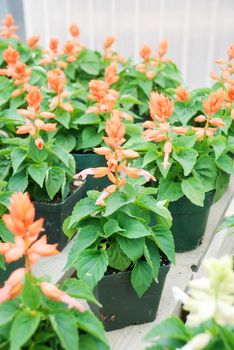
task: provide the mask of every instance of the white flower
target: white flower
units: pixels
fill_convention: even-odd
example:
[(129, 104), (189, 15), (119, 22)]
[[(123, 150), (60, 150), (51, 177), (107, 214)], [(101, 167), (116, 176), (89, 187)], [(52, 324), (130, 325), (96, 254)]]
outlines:
[(213, 258), (206, 260), (203, 264), (208, 276), (207, 278), (202, 278), (190, 281), (189, 286), (190, 288), (188, 294), (181, 291), (176, 287), (172, 288), (177, 299), (181, 301), (184, 305), (184, 309), (190, 312), (187, 321), (188, 325), (193, 326), (197, 326), (207, 320), (213, 319), (218, 323), (222, 325), (229, 324), (234, 326), (234, 277), (232, 257), (225, 256), (218, 260)]
[[(195, 336), (184, 346), (181, 348), (179, 349), (182, 350), (201, 350), (205, 348), (208, 344), (211, 338), (211, 336), (210, 334), (206, 332), (207, 333), (202, 333)], [(177, 350), (179, 350), (178, 348)]]

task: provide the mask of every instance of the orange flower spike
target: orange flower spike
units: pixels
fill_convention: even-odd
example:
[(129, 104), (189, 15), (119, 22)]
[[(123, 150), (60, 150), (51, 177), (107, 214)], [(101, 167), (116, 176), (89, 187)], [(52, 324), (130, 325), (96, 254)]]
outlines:
[(218, 126), (220, 127), (225, 126), (225, 125), (224, 121), (220, 118), (211, 118), (213, 119), (209, 119), (209, 124), (211, 124), (213, 126)]
[(197, 122), (201, 123), (206, 121), (207, 119), (204, 115), (201, 115), (197, 116), (194, 120)]
[(69, 31), (72, 37), (76, 38), (77, 37), (80, 35), (80, 31), (79, 27), (75, 24), (73, 24), (69, 27)]
[(174, 108), (173, 100), (172, 102), (168, 97), (163, 95), (162, 93), (160, 94), (156, 92), (152, 92), (150, 96), (149, 106), (150, 110), (150, 115), (153, 120), (159, 120), (163, 121), (170, 117), (173, 112)]
[(228, 49), (228, 54), (229, 60), (230, 60), (234, 59), (234, 44), (232, 44)]
[(155, 71), (148, 71), (147, 70), (146, 75), (149, 80), (151, 80), (155, 77), (156, 73)]
[(106, 66), (105, 73), (105, 80), (108, 85), (112, 85), (113, 84), (119, 80), (118, 71), (118, 67), (117, 63), (113, 62), (115, 63), (111, 63), (107, 68)]
[(108, 84), (105, 82), (101, 80), (91, 80), (89, 83), (89, 90), (91, 93), (92, 94), (88, 95), (88, 98), (91, 99), (98, 101), (101, 101), (105, 96), (108, 90)]
[(1, 30), (0, 35), (1, 36), (4, 38), (8, 39), (9, 38), (13, 38), (18, 39), (18, 37), (15, 33), (19, 27), (14, 25), (14, 19), (12, 15), (8, 14), (7, 14), (5, 18), (5, 19), (2, 20), (2, 24), (3, 23), (5, 27), (0, 27)]
[(58, 245), (59, 244), (47, 244), (47, 239), (46, 235), (43, 235), (43, 236), (30, 246), (28, 253), (31, 254), (35, 254), (39, 256), (49, 256), (56, 255), (60, 252), (56, 249)]
[(40, 36), (39, 35), (35, 35), (31, 37), (27, 40), (27, 43), (30, 49), (34, 49), (37, 48), (40, 40)]
[(166, 53), (168, 49), (168, 41), (165, 39), (161, 41), (158, 47), (158, 53), (161, 59), (162, 56), (163, 57)]
[(85, 311), (83, 305), (74, 298), (70, 296), (53, 285), (47, 282), (41, 282), (39, 285), (40, 288), (42, 292), (46, 297), (55, 301), (62, 302), (68, 305), (69, 308), (76, 308), (78, 311), (83, 312)]
[(176, 94), (175, 97), (177, 101), (183, 102), (187, 102), (189, 100), (190, 96), (188, 92), (183, 86), (179, 86), (176, 90)]
[(228, 88), (227, 93), (227, 100), (232, 103), (234, 102), (234, 86), (230, 85)]
[(116, 37), (114, 36), (110, 36), (106, 38), (103, 45), (104, 46), (104, 50), (110, 49), (116, 40)]
[(42, 96), (38, 87), (34, 86), (32, 86), (26, 98), (27, 104), (28, 102), (29, 107), (33, 108), (36, 111), (34, 112), (38, 112), (40, 108), (42, 101)]
[(60, 94), (62, 93), (64, 89), (64, 85), (66, 81), (66, 79), (65, 75), (62, 71), (58, 69), (53, 69), (55, 70), (50, 71), (47, 73), (48, 81), (48, 87), (58, 94)]
[(149, 61), (151, 54), (152, 56), (152, 51), (150, 47), (146, 44), (141, 48), (141, 49), (139, 53), (140, 53), (140, 55), (144, 61)]
[(0, 289), (0, 304), (7, 300), (10, 300), (14, 298), (19, 295), (22, 289), (23, 285), (23, 280), (26, 271), (25, 268), (20, 268), (16, 270), (15, 270), (5, 282), (3, 287), (1, 288)]
[(2, 54), (3, 60), (8, 64), (6, 65), (14, 66), (17, 62), (19, 60), (19, 56), (20, 56), (18, 51), (15, 49), (9, 46), (5, 51), (4, 49), (3, 56)]
[(203, 107), (205, 112), (208, 116), (212, 115), (216, 113), (223, 107), (224, 103), (225, 95), (223, 89), (219, 89), (211, 94), (208, 99), (203, 101)]
[(110, 194), (115, 192), (117, 188), (116, 185), (109, 185), (109, 186), (105, 188), (103, 192), (101, 194), (96, 201), (96, 205), (101, 205), (105, 206), (107, 204), (104, 202), (104, 198), (105, 200)]
[(169, 156), (172, 151), (172, 143), (170, 141), (166, 141), (166, 143), (164, 145), (164, 159), (162, 164), (165, 170), (170, 164), (169, 163)]
[(50, 41), (49, 46), (52, 52), (53, 51), (56, 55), (58, 51), (58, 44), (59, 42), (57, 38), (51, 38)]

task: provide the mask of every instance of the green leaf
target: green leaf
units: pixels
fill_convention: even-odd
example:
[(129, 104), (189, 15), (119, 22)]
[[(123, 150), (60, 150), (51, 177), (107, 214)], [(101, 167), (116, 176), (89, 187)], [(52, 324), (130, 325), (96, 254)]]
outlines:
[(175, 201), (182, 197), (183, 196), (183, 192), (181, 188), (181, 184), (182, 183), (178, 182), (171, 180), (173, 179), (161, 178), (159, 182), (158, 193), (158, 200), (162, 200)]
[(75, 241), (73, 245), (68, 254), (68, 260), (66, 266), (66, 268), (68, 268), (75, 265), (81, 252), (82, 252), (87, 248), (93, 243), (96, 241), (100, 229), (99, 226), (92, 225), (89, 225), (82, 227), (79, 232), (75, 239)]
[(54, 155), (58, 157), (68, 168), (69, 166), (69, 153), (64, 149), (65, 148), (57, 144), (55, 144), (51, 149)]
[(204, 156), (199, 157), (194, 169), (196, 173), (199, 177), (202, 182), (205, 192), (211, 191), (211, 190), (215, 189), (216, 183), (217, 174), (217, 170), (214, 159), (208, 155), (204, 155)]
[(28, 148), (28, 154), (34, 162), (39, 163), (45, 161), (48, 155), (47, 150), (46, 152), (46, 147), (42, 147), (44, 148), (40, 150), (35, 144), (35, 141), (33, 137), (30, 137)]
[(131, 239), (124, 237), (120, 235), (117, 235), (116, 239), (120, 247), (125, 254), (134, 262), (142, 256), (144, 251), (145, 239), (143, 238)]
[(232, 350), (234, 347), (234, 336), (233, 329), (228, 329), (227, 325), (226, 327), (217, 324), (217, 327), (222, 340), (225, 346), (225, 350)]
[(99, 124), (100, 123), (100, 119), (97, 114), (92, 113), (88, 113), (83, 115), (79, 117), (78, 117), (74, 123), (74, 124), (87, 125)]
[(149, 152), (148, 150), (144, 156), (143, 165), (142, 167), (144, 168), (147, 165), (152, 162), (156, 162), (157, 157), (158, 159), (158, 153), (157, 155), (156, 150), (149, 150)]
[(117, 241), (114, 241), (110, 246), (107, 251), (108, 257), (108, 264), (113, 268), (120, 271), (123, 271), (127, 269), (131, 263), (131, 261), (126, 255), (120, 247)]
[(118, 99), (119, 103), (124, 104), (132, 104), (143, 105), (143, 102), (142, 102), (135, 97), (127, 94), (125, 95), (123, 95)]
[(23, 292), (22, 290), (21, 297), (24, 305), (31, 309), (38, 309), (42, 301), (41, 294), (39, 287), (38, 287), (30, 281), (28, 274), (27, 274), (24, 281)]
[(43, 186), (44, 180), (46, 176), (47, 168), (47, 164), (45, 163), (41, 163), (37, 164), (32, 164), (27, 168), (28, 173), (37, 184), (42, 188)]
[[(108, 345), (108, 341), (107, 341), (102, 323), (97, 319), (93, 313), (89, 311), (84, 311), (86, 312), (79, 313), (79, 317), (78, 317), (77, 321), (79, 328), (83, 330), (84, 332), (89, 334), (100, 340), (104, 343)], [(75, 348), (71, 348), (70, 350), (75, 350)], [(100, 346), (100, 350), (104, 350), (101, 348)], [(79, 350), (83, 350), (83, 347), (82, 349)], [(107, 350), (106, 348), (103, 349)], [(99, 348), (96, 349), (99, 350)]]
[(148, 197), (144, 196), (139, 196), (139, 198), (137, 198), (136, 204), (139, 206), (149, 210), (149, 211), (153, 212), (158, 215), (166, 219), (169, 225), (171, 225), (172, 221), (172, 217), (169, 211), (166, 207), (163, 206), (163, 204), (159, 203), (153, 198), (149, 196)]
[(102, 279), (107, 268), (108, 264), (108, 257), (107, 252), (103, 250), (99, 251), (98, 251), (94, 249), (87, 249), (80, 254), (76, 265), (77, 273), (78, 277), (89, 285), (92, 290), (96, 285), (98, 281)]
[(107, 217), (117, 211), (118, 209), (127, 204), (130, 203), (134, 202), (134, 198), (127, 198), (127, 196), (122, 192), (115, 192), (109, 196), (106, 201), (106, 205), (105, 212), (103, 216)]
[(229, 174), (234, 174), (234, 168), (233, 159), (229, 156), (227, 154), (223, 154), (216, 160), (216, 164), (220, 169)]
[(23, 345), (28, 341), (35, 332), (40, 322), (41, 316), (39, 313), (36, 313), (32, 314), (32, 312), (24, 310), (23, 310), (18, 313), (13, 322), (12, 325), (10, 333), (10, 350), (20, 350)]
[(159, 324), (153, 327), (147, 334), (144, 339), (147, 340), (160, 336), (160, 338), (167, 338), (167, 337), (188, 341), (189, 337), (190, 337), (185, 325), (184, 324), (179, 318), (175, 316), (171, 316), (171, 317), (165, 320)]
[(75, 298), (87, 300), (87, 301), (92, 302), (98, 305), (98, 306), (102, 306), (101, 305), (96, 299), (89, 287), (86, 283), (82, 281), (75, 278), (70, 278), (66, 280), (65, 281), (62, 287), (62, 290), (69, 294), (71, 296)]
[(55, 114), (55, 118), (54, 119), (64, 126), (67, 129), (69, 129), (69, 126), (71, 118), (71, 113), (68, 113), (70, 112), (64, 110), (61, 108), (56, 108)]
[(169, 161), (169, 165), (165, 168), (164, 169), (163, 162), (163, 156), (159, 156), (161, 157), (158, 157), (156, 163), (157, 161), (157, 165), (160, 171), (164, 178), (166, 178), (169, 171), (173, 162), (173, 160), (169, 158), (168, 163)]
[(160, 267), (160, 256), (158, 248), (156, 244), (152, 240), (148, 239), (146, 239), (144, 249), (144, 254), (146, 261), (152, 269), (153, 277), (155, 279), (157, 279)]
[(197, 158), (198, 154), (196, 150), (192, 149), (184, 149), (177, 152), (175, 150), (173, 153), (173, 158), (179, 162), (183, 168), (185, 177), (186, 176), (189, 175), (193, 168), (196, 163)]
[(226, 138), (222, 135), (218, 135), (212, 138), (211, 139), (211, 143), (213, 147), (215, 154), (215, 159), (218, 159), (221, 154), (222, 154), (226, 147)]
[(148, 97), (151, 91), (152, 91), (152, 87), (153, 83), (152, 80), (144, 80), (146, 81), (141, 80), (139, 83), (139, 85), (140, 87), (147, 97)]
[(109, 219), (104, 225), (103, 227), (104, 233), (105, 235), (103, 236), (107, 237), (111, 236), (114, 233), (121, 232), (119, 231), (124, 231), (124, 229), (122, 229), (119, 225), (117, 220), (113, 219)]
[(14, 319), (15, 316), (18, 311), (18, 306), (14, 303), (11, 301), (5, 301), (4, 303), (0, 304), (0, 327), (10, 322)]
[(28, 185), (28, 177), (25, 171), (21, 171), (21, 172), (16, 174), (11, 177), (10, 178), (8, 186), (10, 191), (19, 192), (24, 192), (26, 189)]
[(65, 311), (61, 312), (57, 312), (50, 315), (49, 316), (51, 324), (53, 328), (59, 339), (62, 346), (65, 350), (78, 349), (79, 334), (78, 333), (77, 320), (74, 315), (70, 312), (66, 312)]
[(84, 127), (86, 128), (82, 131), (81, 136), (78, 141), (78, 148), (76, 149), (87, 149), (92, 148), (98, 145), (102, 142), (103, 133), (102, 132), (98, 133), (96, 128), (94, 127), (88, 126), (90, 127)]
[(17, 170), (22, 163), (26, 157), (27, 155), (27, 151), (25, 149), (19, 148), (15, 148), (11, 153), (11, 159), (14, 172), (14, 175), (17, 171)]
[(130, 217), (124, 213), (120, 213), (118, 216), (118, 220), (119, 224), (124, 230), (124, 231), (119, 232), (119, 236), (120, 235), (130, 239), (138, 238), (143, 237), (150, 235), (150, 233), (144, 225), (139, 221), (131, 217)]
[(196, 135), (191, 135), (193, 136), (188, 135), (184, 135), (179, 137), (178, 137), (174, 140), (173, 141), (173, 145), (177, 148), (191, 148), (195, 145), (196, 139)]
[(171, 262), (175, 264), (175, 249), (173, 236), (170, 230), (166, 227), (160, 224), (157, 224), (153, 229), (154, 235), (154, 239), (160, 249), (167, 257)]
[(139, 297), (143, 296), (143, 295), (150, 286), (152, 284), (153, 278), (152, 269), (146, 262), (139, 260), (135, 265), (132, 272), (131, 277), (131, 282), (136, 292)]
[(70, 223), (68, 228), (71, 228), (75, 222), (76, 225), (77, 224), (83, 219), (87, 217), (94, 212), (100, 210), (100, 206), (97, 206), (92, 198), (87, 197), (85, 198), (80, 200), (75, 206), (72, 213)]
[(67, 152), (71, 152), (75, 147), (76, 143), (76, 139), (73, 135), (65, 133), (60, 133), (62, 134), (56, 134), (56, 144), (64, 148)]
[(201, 180), (197, 177), (191, 177), (183, 180), (182, 179), (181, 187), (182, 185), (182, 190), (185, 195), (190, 201), (196, 205), (200, 206), (204, 206), (205, 191)]
[(63, 184), (65, 180), (65, 174), (64, 170), (58, 167), (51, 167), (48, 172), (45, 183), (47, 192), (51, 200), (54, 198), (55, 194), (59, 191)]
[(93, 51), (86, 49), (80, 53), (79, 58), (80, 68), (87, 73), (95, 76), (99, 74), (100, 66), (100, 60), (97, 54)]
[(216, 202), (220, 199), (226, 190), (230, 180), (230, 175), (220, 170), (219, 169), (216, 180), (216, 184), (215, 201)]

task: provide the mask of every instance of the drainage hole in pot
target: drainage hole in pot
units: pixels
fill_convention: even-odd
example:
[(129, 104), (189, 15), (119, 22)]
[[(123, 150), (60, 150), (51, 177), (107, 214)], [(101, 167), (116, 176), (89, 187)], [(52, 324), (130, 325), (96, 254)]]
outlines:
[(191, 266), (191, 270), (194, 272), (197, 272), (198, 268), (198, 266), (194, 264)]

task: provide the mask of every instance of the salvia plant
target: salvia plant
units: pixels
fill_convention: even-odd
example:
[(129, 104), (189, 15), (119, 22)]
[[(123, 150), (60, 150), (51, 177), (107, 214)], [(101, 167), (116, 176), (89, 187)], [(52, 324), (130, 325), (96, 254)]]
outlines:
[(33, 275), (33, 266), (40, 257), (51, 256), (59, 253), (56, 248), (57, 244), (47, 244), (47, 236), (39, 234), (43, 231), (43, 218), (35, 220), (35, 210), (27, 193), (13, 193), (9, 207), (9, 214), (4, 214), (2, 218), (4, 223), (13, 236), (13, 241), (5, 243), (0, 243), (0, 252), (6, 263), (12, 263), (23, 257), (22, 267), (16, 269), (5, 282), (0, 291), (0, 345), (2, 349), (64, 349), (69, 350), (90, 348), (109, 349), (104, 333), (103, 327), (90, 311), (85, 311), (84, 306), (75, 298), (87, 299), (93, 302), (97, 302), (88, 287), (85, 283), (74, 279), (67, 280), (60, 288), (44, 280)]
[(152, 282), (158, 275), (160, 264), (168, 264), (168, 260), (175, 263), (175, 257), (173, 237), (170, 231), (171, 215), (162, 202), (158, 202), (154, 199), (155, 189), (150, 187), (135, 186), (128, 183), (128, 177), (136, 179), (142, 176), (147, 181), (157, 179), (145, 170), (131, 167), (129, 161), (139, 156), (137, 152), (123, 149), (125, 129), (118, 111), (107, 121), (105, 130), (107, 135), (104, 139), (106, 146), (94, 149), (95, 153), (105, 156), (107, 163), (106, 167), (86, 169), (74, 176), (76, 180), (81, 176), (84, 180), (87, 175), (92, 175), (96, 178), (108, 176), (111, 184), (100, 193), (96, 191), (88, 191), (88, 196), (77, 203), (70, 217), (65, 220), (64, 227), (66, 234), (70, 237), (79, 230), (69, 254), (67, 267), (75, 267), (79, 278), (94, 288), (109, 268), (113, 271), (120, 271), (131, 270), (131, 282), (138, 295), (142, 296), (150, 286)]
[(215, 350), (219, 349), (228, 350), (234, 348), (234, 283), (233, 260), (231, 256), (224, 256), (218, 260), (213, 258), (205, 260), (203, 265), (208, 277), (196, 279), (189, 282), (189, 292), (185, 293), (175, 286), (174, 291), (175, 297), (183, 303), (184, 310), (189, 312), (185, 325), (177, 316), (172, 316), (153, 328), (144, 338), (153, 344), (146, 349), (151, 350), (200, 350), (204, 349), (209, 350)]

